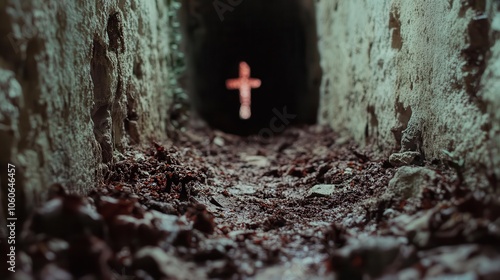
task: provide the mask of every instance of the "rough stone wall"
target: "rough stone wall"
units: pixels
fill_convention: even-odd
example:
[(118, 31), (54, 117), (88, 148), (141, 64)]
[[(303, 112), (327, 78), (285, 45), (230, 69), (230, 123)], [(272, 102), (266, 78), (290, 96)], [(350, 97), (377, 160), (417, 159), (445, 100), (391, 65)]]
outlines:
[[(378, 1), (366, 0), (321, 0), (317, 3), (319, 44), (324, 74), (321, 90), (320, 122), (329, 124), (336, 129), (348, 133), (361, 143), (373, 144), (385, 155), (401, 150), (421, 152), (428, 159), (439, 159), (446, 156), (443, 150), (449, 151), (455, 159), (463, 159), (469, 170), (491, 169), (493, 158), (499, 162), (498, 140), (500, 80), (498, 22), (498, 1), (490, 0), (408, 1), (382, 0)], [(494, 17), (497, 22), (494, 27), (489, 27)], [(495, 143), (489, 140), (496, 137)]]
[(491, 124), (489, 128), (489, 140), (487, 148), (489, 152), (487, 159), (492, 162), (493, 166), (489, 179), (492, 180), (497, 180), (496, 184), (500, 184), (500, 161), (500, 1), (495, 1), (490, 7), (489, 13), (491, 21), (491, 32), (490, 36), (494, 43), (490, 51), (486, 70), (481, 81), (481, 92), (483, 95), (487, 105), (488, 112), (491, 117)]
[[(48, 186), (56, 182), (67, 186), (73, 191), (83, 191), (96, 184), (115, 155), (126, 146), (164, 137), (169, 99), (166, 94), (167, 69), (165, 61), (168, 49), (166, 0), (151, 1), (131, 0), (70, 1), (0, 0), (0, 171), (2, 175), (2, 194), (6, 194), (6, 174), (7, 162), (16, 165), (17, 206), (30, 205), (42, 199)], [(2, 195), (2, 208), (5, 201)]]

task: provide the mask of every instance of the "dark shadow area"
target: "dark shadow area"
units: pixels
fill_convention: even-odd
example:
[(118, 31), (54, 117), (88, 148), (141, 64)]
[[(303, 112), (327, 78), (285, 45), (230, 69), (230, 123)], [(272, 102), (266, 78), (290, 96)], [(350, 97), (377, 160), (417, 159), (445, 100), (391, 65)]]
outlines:
[[(184, 1), (181, 11), (181, 16), (187, 67), (188, 91), (193, 109), (213, 127), (231, 133), (244, 135), (262, 132), (266, 128), (275, 133), (281, 132), (288, 125), (294, 123), (315, 123), (318, 105), (318, 92), (320, 77), (314, 9), (307, 9), (301, 1), (279, 0), (254, 0), (252, 1), (204, 1), (200, 3), (193, 1)], [(245, 61), (251, 69), (250, 78), (261, 79), (261, 87), (251, 89), (251, 116), (248, 120), (240, 118), (240, 101), (239, 90), (229, 90), (226, 86), (226, 80), (239, 77), (239, 63)]]

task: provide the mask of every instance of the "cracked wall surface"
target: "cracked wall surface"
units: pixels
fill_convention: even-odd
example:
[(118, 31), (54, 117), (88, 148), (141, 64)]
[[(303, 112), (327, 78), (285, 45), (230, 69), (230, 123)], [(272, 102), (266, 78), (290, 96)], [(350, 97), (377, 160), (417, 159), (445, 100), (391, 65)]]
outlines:
[(82, 192), (95, 185), (102, 177), (115, 155), (128, 145), (143, 143), (164, 138), (169, 99), (165, 93), (167, 82), (167, 69), (165, 59), (168, 54), (167, 6), (165, 1), (112, 0), (92, 1), (34, 1), (0, 0), (0, 163), (2, 175), (2, 193), (5, 194), (7, 180), (4, 174), (8, 162), (16, 165), (16, 185), (18, 214), (22, 215), (22, 205), (29, 207), (42, 199), (51, 183), (59, 183), (68, 187), (71, 191)]
[(497, 181), (492, 183), (500, 184), (498, 178), (500, 178), (500, 1), (496, 1), (491, 8), (491, 37), (494, 42), (494, 44), (490, 50), (487, 66), (481, 81), (481, 93), (486, 101), (488, 113), (491, 118), (491, 124), (488, 128), (488, 153), (486, 158), (492, 162), (493, 168), (489, 177), (490, 182), (495, 180)]
[[(500, 78), (499, 58), (499, 1), (490, 0), (408, 1), (383, 0), (379, 1), (361, 0), (344, 1), (338, 0), (319, 0), (317, 6), (319, 44), (324, 74), (321, 89), (320, 122), (331, 126), (352, 136), (360, 143), (374, 145), (384, 156), (399, 151), (418, 151), (427, 159), (442, 159), (451, 155), (455, 158), (464, 160), (468, 171), (492, 179), (492, 166), (498, 166), (500, 155), (498, 148)], [(500, 174), (497, 168), (497, 179)]]

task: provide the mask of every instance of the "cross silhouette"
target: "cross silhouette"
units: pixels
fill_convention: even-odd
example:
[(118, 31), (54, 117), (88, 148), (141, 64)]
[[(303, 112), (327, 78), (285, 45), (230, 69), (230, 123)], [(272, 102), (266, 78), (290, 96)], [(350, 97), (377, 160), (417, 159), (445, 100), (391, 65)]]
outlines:
[(261, 79), (250, 78), (250, 68), (248, 64), (244, 61), (239, 63), (239, 78), (226, 80), (226, 85), (227, 89), (232, 90), (239, 89), (240, 99), (240, 109), (239, 114), (241, 119), (249, 119), (251, 115), (251, 111), (250, 107), (251, 103), (251, 88), (259, 88), (261, 85)]

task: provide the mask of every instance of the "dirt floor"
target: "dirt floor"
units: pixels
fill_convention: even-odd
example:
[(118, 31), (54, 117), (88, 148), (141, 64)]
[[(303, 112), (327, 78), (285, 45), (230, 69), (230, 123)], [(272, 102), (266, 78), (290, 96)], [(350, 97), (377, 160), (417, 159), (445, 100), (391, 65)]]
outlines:
[(405, 160), (378, 158), (367, 148), (361, 149), (352, 142), (323, 127), (315, 126), (290, 129), (273, 139), (245, 138), (212, 131), (200, 125), (195, 125), (186, 132), (177, 135), (171, 143), (152, 143), (148, 149), (128, 151), (119, 158), (103, 184), (87, 197), (66, 194), (63, 186), (52, 187), (50, 200), (34, 214), (23, 235), (24, 249), (19, 255), (17, 279), (160, 279), (361, 279), (500, 279), (500, 202), (481, 191), (468, 191), (463, 187), (459, 164), (452, 161), (428, 163), (417, 158), (405, 166)]

